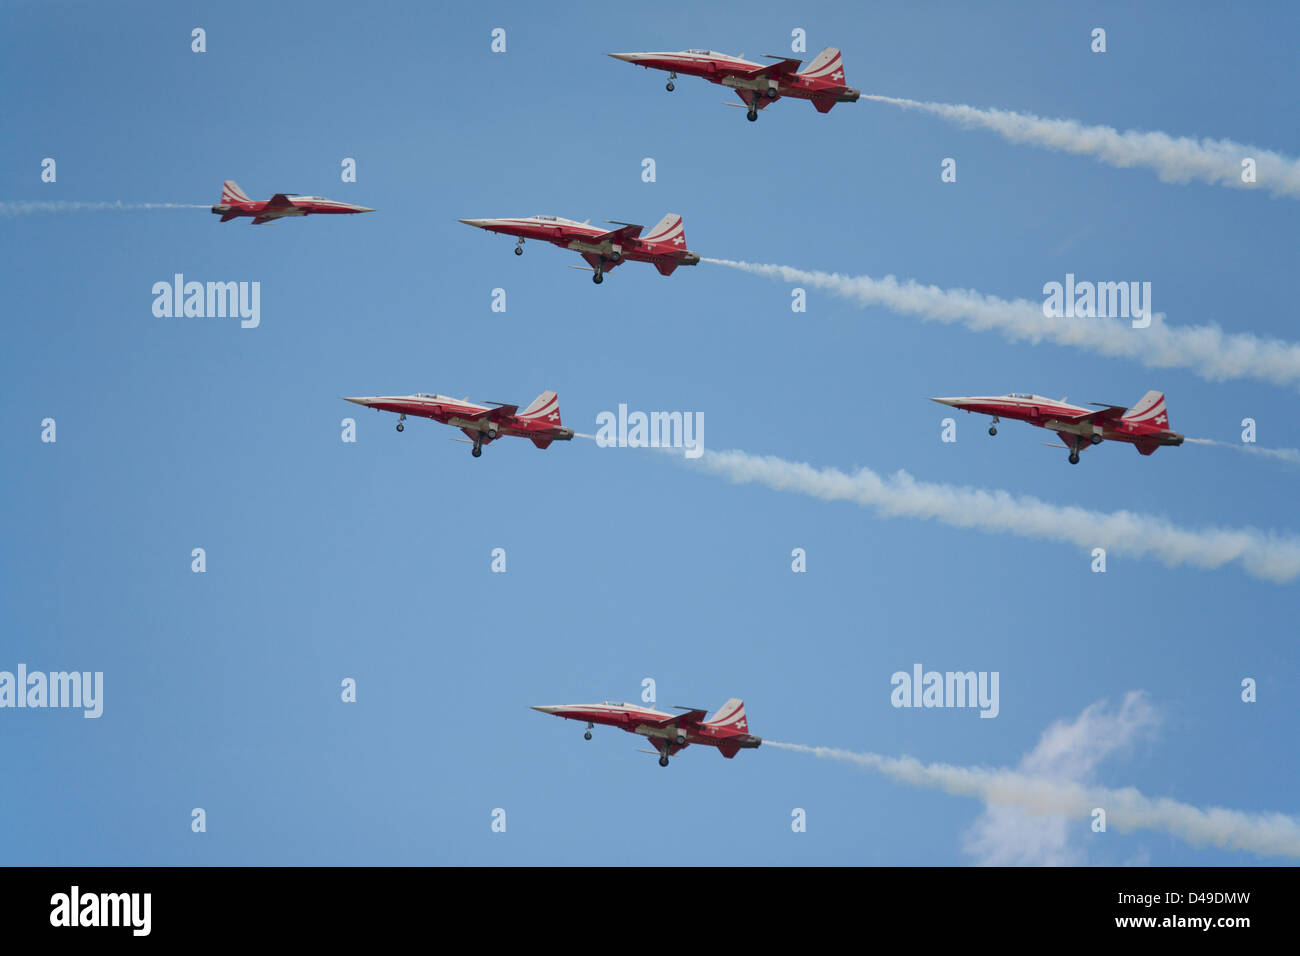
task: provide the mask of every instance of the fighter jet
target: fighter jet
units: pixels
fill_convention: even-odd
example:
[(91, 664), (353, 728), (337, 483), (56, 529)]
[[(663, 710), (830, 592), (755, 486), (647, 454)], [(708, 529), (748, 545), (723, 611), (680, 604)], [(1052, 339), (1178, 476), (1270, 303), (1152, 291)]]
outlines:
[(579, 252), (587, 262), (596, 284), (603, 282), (603, 273), (627, 260), (653, 263), (662, 275), (669, 276), (679, 265), (696, 266), (701, 258), (686, 249), (682, 216), (668, 213), (643, 239), (641, 234), (645, 226), (609, 221), (618, 228), (612, 230), (560, 217), (540, 215), (526, 218), (464, 219), (460, 222), (483, 229), (516, 237), (515, 255), (522, 255), (525, 239), (537, 239)]
[(591, 740), (593, 727), (597, 724), (613, 726), (648, 738), (659, 757), (659, 765), (667, 768), (670, 757), (691, 744), (715, 746), (725, 758), (733, 758), (740, 749), (752, 749), (761, 746), (762, 738), (749, 734), (744, 704), (741, 699), (730, 699), (716, 712), (711, 720), (705, 720), (706, 710), (676, 707), (685, 713), (674, 715), (628, 703), (610, 702), (595, 704), (532, 706), (537, 711), (587, 723), (584, 739)]
[(277, 193), (270, 200), (260, 201), (250, 199), (234, 181), (228, 180), (223, 183), (221, 203), (210, 208), (212, 213), (221, 215), (221, 223), (239, 217), (253, 217), (252, 224), (257, 225), (288, 217), (298, 217), (316, 214), (362, 213), (375, 210), (367, 207), (311, 196), (296, 194)]
[(645, 67), (670, 72), (666, 87), (669, 92), (675, 89), (674, 80), (680, 73), (704, 78), (714, 83), (734, 88), (746, 107), (749, 121), (756, 121), (759, 111), (780, 97), (789, 97), (809, 100), (820, 113), (827, 113), (837, 103), (858, 101), (861, 92), (845, 85), (840, 49), (828, 47), (820, 53), (806, 71), (799, 72), (802, 60), (766, 55), (777, 62), (765, 65), (707, 50), (688, 50), (677, 52), (611, 53), (611, 57)]
[(399, 414), (395, 429), (402, 433), (407, 415), (429, 418), (461, 429), (470, 439), (473, 457), (481, 457), (481, 447), (504, 435), (528, 438), (540, 449), (545, 449), (555, 440), (567, 441), (575, 437), (572, 429), (562, 427), (557, 394), (552, 391), (544, 391), (522, 412), (514, 405), (497, 403), (475, 404), (466, 399), (458, 400), (437, 394), (423, 393), (401, 396), (354, 397), (344, 399), (362, 406)]
[(1182, 445), (1184, 435), (1169, 430), (1164, 393), (1150, 390), (1133, 408), (1090, 402), (1100, 410), (1094, 410), (1031, 394), (1013, 393), (1001, 396), (932, 398), (936, 402), (968, 411), (993, 416), (988, 434), (995, 435), (1001, 417), (1011, 418), (1056, 431), (1070, 452), (1069, 463), (1077, 465), (1081, 449), (1108, 440), (1134, 444), (1141, 455), (1151, 455), (1158, 447)]

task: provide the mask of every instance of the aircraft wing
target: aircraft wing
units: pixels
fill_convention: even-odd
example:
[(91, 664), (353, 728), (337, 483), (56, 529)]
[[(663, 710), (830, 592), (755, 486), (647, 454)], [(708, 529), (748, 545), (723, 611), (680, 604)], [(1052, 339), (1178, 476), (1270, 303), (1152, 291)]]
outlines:
[(771, 57), (779, 61), (746, 74), (753, 78), (764, 76), (771, 76), (776, 77), (792, 75), (797, 73), (802, 63), (800, 59)]
[(1116, 420), (1121, 418), (1128, 412), (1127, 406), (1103, 405), (1100, 403), (1088, 403), (1095, 405), (1101, 405), (1099, 411), (1082, 416), (1081, 420), (1099, 420), (1103, 421)]
[(676, 724), (700, 724), (708, 711), (697, 709), (681, 708), (686, 712), (676, 715), (671, 715), (649, 723), (653, 726), (664, 727)]
[(294, 204), (285, 193), (277, 193), (269, 200), (265, 208), (270, 209), (281, 209), (293, 207)]
[(514, 405), (501, 405), (494, 408), (485, 410), (473, 416), (473, 420), (483, 420), (495, 422), (511, 420), (518, 413), (518, 406)]
[(618, 242), (638, 238), (645, 227), (640, 225), (612, 222), (620, 228), (600, 235), (585, 241), (593, 243), (600, 243), (605, 241)]

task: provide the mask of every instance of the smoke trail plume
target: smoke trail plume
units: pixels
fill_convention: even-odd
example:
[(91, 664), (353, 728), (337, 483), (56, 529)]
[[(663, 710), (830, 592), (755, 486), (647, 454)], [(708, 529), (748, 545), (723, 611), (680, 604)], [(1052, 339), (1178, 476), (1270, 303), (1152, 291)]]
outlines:
[(1148, 328), (1135, 329), (1126, 321), (1107, 318), (1069, 319), (1044, 316), (1042, 303), (1021, 299), (1007, 300), (970, 290), (946, 289), (888, 276), (880, 279), (705, 257), (704, 261), (757, 275), (822, 289), (864, 306), (881, 305), (896, 312), (944, 324), (961, 324), (973, 331), (996, 331), (1012, 342), (1048, 343), (1079, 348), (1109, 357), (1131, 358), (1151, 368), (1186, 368), (1211, 381), (1253, 378), (1280, 385), (1300, 386), (1300, 344), (1251, 334), (1225, 333), (1218, 325), (1166, 326), (1163, 314), (1155, 314)]
[(198, 209), (211, 208), (206, 204), (152, 203), (94, 202), (68, 201), (0, 201), (0, 218), (10, 218), (22, 215), (41, 213), (63, 213), (89, 211), (133, 211), (163, 209)]
[(950, 526), (1073, 544), (1088, 551), (1097, 546), (1135, 557), (1151, 556), (1171, 567), (1186, 565), (1212, 570), (1237, 561), (1252, 576), (1281, 584), (1300, 578), (1300, 538), (1247, 528), (1184, 529), (1160, 517), (1124, 511), (1104, 512), (1053, 504), (1028, 496), (1014, 496), (1004, 491), (918, 481), (904, 470), (885, 477), (865, 467), (852, 473), (733, 450), (720, 452), (708, 451), (687, 466), (701, 468), (737, 483), (757, 483), (778, 491), (789, 491), (829, 501), (849, 501), (875, 510), (881, 517), (907, 517), (937, 521)]
[(923, 763), (913, 757), (885, 757), (878, 753), (860, 753), (828, 747), (809, 747), (764, 739), (762, 747), (777, 747), (856, 764), (900, 782), (978, 799), (996, 806), (1016, 806), (1031, 813), (1052, 813), (1076, 819), (1088, 819), (1096, 805), (1106, 810), (1106, 823), (1120, 831), (1159, 830), (1199, 847), (1211, 845), (1225, 849), (1243, 849), (1265, 856), (1300, 856), (1300, 821), (1281, 813), (1245, 813), (1216, 806), (1205, 810), (1164, 797), (1148, 797), (1130, 787), (1117, 790), (1034, 777), (1013, 770), (950, 766), (946, 763)]
[(1166, 798), (1149, 798), (1133, 788), (1113, 790), (1028, 775), (1019, 771), (922, 763), (911, 757), (889, 757), (876, 754), (763, 740), (764, 747), (775, 747), (855, 764), (901, 782), (983, 800), (990, 805), (1018, 808), (1034, 814), (1054, 814), (1076, 819), (1090, 819), (1093, 808), (1105, 808), (1108, 824), (1125, 833), (1144, 828), (1168, 833), (1198, 847), (1212, 845), (1226, 849), (1250, 851), (1262, 855), (1300, 857), (1300, 821), (1279, 813), (1249, 813), (1215, 807), (1202, 809)]
[[(1163, 182), (1182, 184), (1194, 181), (1241, 189), (1265, 189), (1275, 196), (1300, 198), (1300, 160), (1269, 150), (1232, 141), (1170, 136), (1164, 132), (1118, 131), (1114, 127), (1085, 125), (1075, 120), (1047, 119), (1024, 113), (865, 94), (861, 98), (933, 114), (967, 128), (980, 128), (994, 131), (1013, 143), (1034, 145), (1052, 150), (1091, 156), (1113, 167), (1143, 167), (1154, 170)], [(1242, 182), (1243, 159), (1255, 160), (1255, 183)]]
[(1248, 443), (1234, 443), (1202, 438), (1185, 438), (1185, 442), (1197, 444), (1228, 448), (1293, 464), (1300, 465), (1300, 449), (1286, 448), (1264, 448)]

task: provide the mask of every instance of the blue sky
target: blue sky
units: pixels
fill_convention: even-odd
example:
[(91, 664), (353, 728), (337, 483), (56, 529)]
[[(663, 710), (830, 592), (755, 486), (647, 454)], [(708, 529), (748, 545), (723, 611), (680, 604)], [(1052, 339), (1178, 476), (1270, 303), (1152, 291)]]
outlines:
[[(956, 444), (940, 443), (938, 395), (1030, 392), (1130, 404), (1152, 387), (1166, 392), (1174, 429), (1235, 442), (1244, 416), (1257, 419), (1261, 446), (1300, 447), (1294, 391), (1249, 381), (1221, 383), (1056, 346), (1021, 344), (809, 293), (807, 313), (792, 314), (788, 286), (705, 264), (665, 277), (632, 263), (594, 287), (569, 252), (531, 243), (526, 255), (456, 219), (541, 214), (647, 223), (682, 213), (690, 247), (703, 255), (904, 278), (1029, 300), (1063, 276), (1149, 280), (1168, 320), (1294, 339), (1295, 201), (1204, 185), (1176, 185), (862, 100), (820, 116), (807, 103), (777, 102), (751, 125), (722, 88), (684, 77), (668, 95), (662, 76), (605, 58), (605, 52), (702, 47), (740, 54), (788, 53), (792, 28), (807, 30), (808, 53), (841, 46), (848, 82), (864, 91), (1240, 141), (1300, 155), (1294, 9), (1278, 4), (1249, 15), (1208, 5), (814, 5), (682, 5), (655, 12), (603, 5), (88, 4), (15, 2), (0, 13), (0, 67), (8, 89), (0, 200), (215, 203), (227, 177), (256, 197), (295, 190), (376, 207), (375, 213), (250, 227), (198, 209), (37, 214), (0, 219), (7, 313), (0, 437), (6, 492), (0, 505), (0, 669), (104, 671), (105, 713), (0, 710), (4, 773), (0, 861), (18, 864), (968, 864), (980, 802), (902, 785), (844, 764), (767, 748), (729, 760), (693, 747), (664, 771), (617, 730), (582, 741), (581, 727), (528, 711), (529, 704), (639, 699), (643, 677), (655, 679), (660, 708), (745, 698), (753, 732), (772, 739), (970, 766), (1016, 766), (1050, 725), (1141, 690), (1155, 715), (1087, 780), (1199, 805), (1297, 814), (1295, 586), (1112, 555), (1104, 575), (1074, 546), (964, 530), (724, 481), (654, 452), (503, 440), (475, 461), (445, 427), (357, 410), (339, 396), (430, 391), (524, 404), (546, 387), (558, 391), (566, 425), (591, 433), (602, 409), (703, 411), (708, 447), (1029, 494), (1057, 504), (1162, 515), (1179, 524), (1294, 531), (1296, 469), (1213, 447), (1091, 449), (1077, 468), (1030, 427), (1008, 422), (995, 440), (963, 415)], [(1093, 833), (1077, 821), (1063, 828), (1073, 862), (1187, 864), (1277, 862), (1248, 853), (1192, 846), (1155, 831)], [(1001, 714), (891, 707), (890, 674), (919, 662), (932, 669), (1000, 672)], [(153, 316), (151, 286), (180, 272), (190, 279), (261, 282), (261, 325)], [(1108, 53), (1088, 52), (1092, 27), (1108, 29)], [(940, 159), (958, 159), (958, 183), (939, 182)], [(1259, 702), (1240, 702), (1241, 678), (1258, 680)], [(339, 702), (342, 678), (358, 681), (357, 703)], [(807, 549), (808, 573), (790, 572), (793, 547)], [(42, 158), (57, 159), (57, 183), (40, 182)], [(207, 833), (190, 832), (191, 808), (206, 809)], [(207, 53), (190, 52), (193, 27), (207, 29)], [(357, 160), (357, 183), (339, 181), (343, 157)], [(490, 573), (495, 547), (507, 549), (508, 573)], [(43, 418), (57, 420), (57, 443), (39, 441)], [(506, 29), (507, 53), (489, 51), (494, 27)], [(359, 423), (355, 445), (339, 440), (347, 416)], [(207, 573), (190, 572), (194, 547), (206, 549)], [(807, 833), (790, 831), (794, 807), (807, 810)], [(490, 832), (492, 809), (506, 809), (507, 832)], [(492, 289), (506, 289), (507, 312), (490, 311)]]

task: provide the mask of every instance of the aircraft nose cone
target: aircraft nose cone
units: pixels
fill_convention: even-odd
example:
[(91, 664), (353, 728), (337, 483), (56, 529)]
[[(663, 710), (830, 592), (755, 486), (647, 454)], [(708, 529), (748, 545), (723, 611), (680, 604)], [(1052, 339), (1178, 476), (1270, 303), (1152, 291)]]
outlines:
[(373, 399), (369, 397), (344, 397), (345, 401), (367, 407), (373, 402)]
[(952, 407), (960, 407), (961, 401), (955, 398), (948, 398), (936, 397), (931, 399), (932, 401)]
[(548, 714), (553, 714), (557, 712), (559, 706), (551, 705), (535, 705), (530, 707), (531, 709)]
[(633, 53), (609, 53), (608, 56), (622, 61), (635, 63), (641, 56), (641, 54)]
[(479, 228), (486, 228), (486, 224), (490, 221), (485, 219), (458, 219), (461, 223), (473, 226)]

